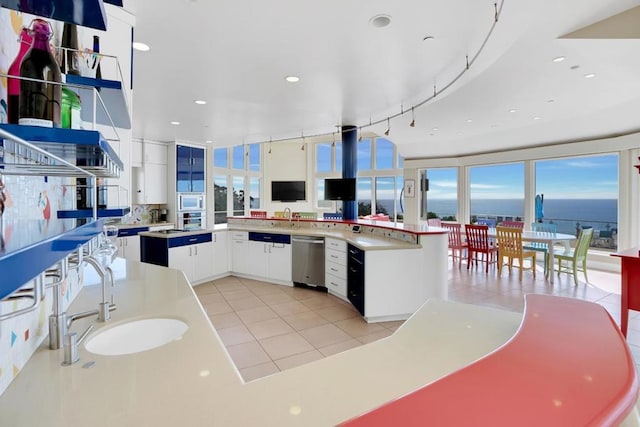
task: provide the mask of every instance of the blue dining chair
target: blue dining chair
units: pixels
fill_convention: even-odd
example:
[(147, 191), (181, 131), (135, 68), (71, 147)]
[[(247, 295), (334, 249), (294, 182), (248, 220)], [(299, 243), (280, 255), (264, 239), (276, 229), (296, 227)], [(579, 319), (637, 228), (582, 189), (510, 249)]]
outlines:
[(498, 222), (494, 219), (486, 218), (479, 218), (476, 220), (476, 224), (479, 225), (487, 225), (489, 229), (490, 228), (492, 229), (496, 228), (496, 222)]
[[(545, 278), (548, 277), (550, 265), (549, 264), (549, 248), (547, 243), (537, 242), (528, 242), (522, 249), (528, 250), (532, 250), (542, 252), (544, 253), (544, 270)], [(554, 234), (557, 232), (557, 228), (556, 224), (548, 223), (544, 223), (533, 222), (531, 225), (531, 231), (545, 233), (550, 234)]]

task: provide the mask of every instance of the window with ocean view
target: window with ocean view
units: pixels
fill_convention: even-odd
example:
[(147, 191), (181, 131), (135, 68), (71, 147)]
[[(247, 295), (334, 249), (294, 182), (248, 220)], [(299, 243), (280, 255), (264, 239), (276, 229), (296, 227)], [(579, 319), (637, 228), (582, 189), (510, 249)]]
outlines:
[[(379, 138), (369, 139), (365, 138), (358, 142), (358, 174), (357, 187), (358, 213), (360, 217), (377, 214), (387, 215), (391, 221), (401, 221), (403, 217), (403, 205), (400, 200), (403, 187), (402, 157), (398, 155), (395, 145), (389, 140), (385, 138)], [(342, 210), (341, 202), (324, 201), (324, 178), (341, 178), (342, 154), (342, 144), (338, 142), (320, 142), (315, 145), (315, 174), (317, 202), (317, 207), (321, 209), (331, 209)]]
[(498, 224), (505, 220), (524, 220), (524, 163), (511, 163), (498, 165), (476, 166), (469, 168), (470, 186), (470, 203), (471, 223), (482, 218), (495, 219)]
[(458, 188), (457, 181), (458, 173), (457, 168), (435, 168), (426, 170), (426, 175), (429, 182), (429, 190), (427, 193), (427, 197), (425, 210), (426, 214), (426, 218), (423, 216), (423, 220), (430, 217), (439, 218), (446, 221), (457, 221), (458, 201)]
[(604, 155), (577, 157), (539, 161), (535, 162), (536, 183), (536, 194), (544, 195), (543, 202), (543, 222), (556, 224), (558, 232), (577, 235), (580, 229), (589, 227), (594, 229), (594, 236), (590, 246), (605, 249), (617, 250), (618, 218), (618, 196), (619, 192), (618, 173), (618, 154), (608, 154)]

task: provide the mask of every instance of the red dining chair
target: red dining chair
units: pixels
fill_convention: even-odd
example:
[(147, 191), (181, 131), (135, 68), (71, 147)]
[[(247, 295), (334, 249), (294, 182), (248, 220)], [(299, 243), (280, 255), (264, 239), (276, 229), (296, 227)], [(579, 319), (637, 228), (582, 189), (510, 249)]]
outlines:
[(490, 244), (488, 234), (488, 225), (479, 225), (465, 224), (465, 232), (468, 246), (467, 269), (469, 269), (472, 261), (473, 260), (477, 266), (479, 254), (483, 256), (481, 261), (486, 263), (485, 272), (488, 272), (489, 264), (497, 262), (497, 247)]
[(461, 224), (457, 223), (447, 222), (442, 222), (440, 226), (448, 230), (448, 247), (451, 251), (452, 260), (455, 266), (456, 258), (458, 259), (459, 267), (461, 267), (462, 257), (463, 250), (467, 250), (468, 246), (466, 242), (463, 241), (461, 234)]

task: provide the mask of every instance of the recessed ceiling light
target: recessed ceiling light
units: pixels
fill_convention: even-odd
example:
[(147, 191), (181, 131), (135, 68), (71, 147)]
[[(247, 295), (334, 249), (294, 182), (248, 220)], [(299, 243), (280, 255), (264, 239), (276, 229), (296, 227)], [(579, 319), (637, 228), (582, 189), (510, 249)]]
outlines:
[(139, 51), (145, 52), (150, 50), (150, 48), (147, 44), (139, 42), (133, 42), (132, 44), (132, 48)]
[(211, 143), (214, 141), (210, 140), (206, 140), (205, 143)]
[(290, 75), (291, 76), (286, 76), (285, 79), (286, 81), (291, 83), (295, 83), (300, 81), (300, 78), (298, 76)]
[(470, 119), (467, 119), (466, 122), (468, 123), (470, 123), (474, 120)]
[(565, 60), (565, 57), (563, 56), (560, 56), (553, 58), (552, 62), (561, 62)]
[(369, 21), (372, 26), (376, 28), (381, 28), (385, 27), (389, 25), (391, 21), (391, 16), (385, 14), (381, 14), (373, 17)]
[(178, 121), (171, 121), (170, 123), (173, 125), (179, 125), (182, 124)]
[(594, 73), (588, 73), (590, 74), (586, 74), (585, 73), (584, 78), (588, 79), (593, 78), (597, 75)]
[(510, 109), (509, 111), (510, 113), (514, 113), (518, 110), (514, 109)]
[(194, 103), (199, 105), (203, 105), (207, 104), (207, 101), (203, 100), (195, 100)]
[(437, 127), (433, 127), (432, 129), (433, 131), (437, 131), (440, 129)]
[(532, 120), (540, 120), (540, 117), (536, 116), (532, 118), (534, 119)]

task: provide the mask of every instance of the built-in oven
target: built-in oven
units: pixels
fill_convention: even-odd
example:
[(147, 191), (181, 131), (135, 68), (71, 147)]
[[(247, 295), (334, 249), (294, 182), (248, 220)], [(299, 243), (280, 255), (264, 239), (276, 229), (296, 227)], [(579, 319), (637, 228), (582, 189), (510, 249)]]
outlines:
[(184, 230), (198, 230), (206, 228), (206, 215), (205, 211), (179, 211), (178, 214), (178, 228)]
[(205, 193), (177, 193), (178, 203), (178, 211), (202, 211), (206, 209), (205, 202)]

